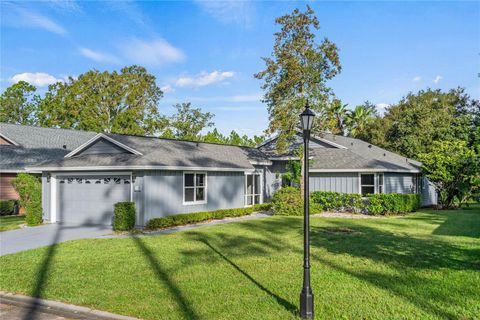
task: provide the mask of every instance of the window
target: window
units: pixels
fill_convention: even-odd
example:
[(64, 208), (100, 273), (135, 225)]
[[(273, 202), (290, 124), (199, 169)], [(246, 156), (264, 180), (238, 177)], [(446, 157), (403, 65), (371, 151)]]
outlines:
[(206, 173), (184, 173), (184, 204), (198, 204), (207, 202), (206, 191), (207, 186), (206, 183)]
[(384, 193), (384, 175), (383, 173), (379, 173), (378, 176), (378, 193)]
[(246, 206), (250, 206), (256, 204), (261, 203), (261, 180), (260, 182), (261, 177), (259, 173), (256, 173), (252, 174), (246, 174), (245, 179), (245, 204)]
[(375, 174), (361, 174), (360, 179), (361, 177), (361, 192), (362, 196), (366, 196), (368, 194), (374, 194), (375, 192)]

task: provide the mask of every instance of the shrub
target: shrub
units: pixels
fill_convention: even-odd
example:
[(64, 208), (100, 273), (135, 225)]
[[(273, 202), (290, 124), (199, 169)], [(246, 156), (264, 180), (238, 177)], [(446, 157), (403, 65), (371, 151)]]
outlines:
[(135, 225), (136, 213), (135, 204), (132, 202), (119, 202), (114, 205), (114, 209), (113, 228), (116, 231), (125, 231), (132, 230)]
[[(300, 189), (295, 187), (284, 187), (279, 190), (273, 195), (272, 202), (272, 208), (275, 215), (303, 215), (303, 208), (304, 202), (300, 192)], [(310, 214), (316, 213), (318, 210), (318, 208), (310, 197)]]
[(416, 194), (368, 194), (367, 197), (367, 203), (366, 210), (370, 213), (374, 215), (386, 215), (391, 214), (406, 213), (416, 211), (421, 205), (421, 199), (420, 195)]
[(379, 215), (394, 214), (412, 212), (418, 209), (421, 205), (421, 197), (417, 194), (370, 194), (364, 197), (358, 194), (351, 194), (332, 192), (317, 191), (311, 193), (310, 197), (314, 204), (317, 210), (327, 210), (345, 212), (353, 212), (357, 213), (362, 211), (374, 215)]
[(16, 178), (12, 182), (14, 187), (19, 194), (20, 198), (20, 205), (26, 209), (26, 221), (27, 225), (37, 225), (42, 223), (42, 203), (41, 205), (42, 189), (41, 182), (39, 177), (29, 174), (23, 173), (19, 173)]
[(358, 194), (353, 194), (333, 192), (323, 191), (317, 191), (310, 194), (311, 202), (312, 200), (317, 211), (334, 211), (349, 212), (353, 212), (357, 213), (362, 211), (364, 207), (362, 196)]
[(251, 214), (256, 211), (261, 211), (268, 210), (272, 207), (270, 203), (265, 203), (263, 204), (257, 204), (251, 207), (228, 209), (214, 210), (216, 211), (200, 212), (188, 213), (171, 215), (159, 218), (150, 219), (147, 223), (147, 229), (155, 229), (171, 227), (202, 222), (214, 219), (222, 219), (228, 217), (237, 217)]
[(15, 200), (6, 200), (4, 201), (0, 201), (0, 215), (9, 215), (14, 213)]

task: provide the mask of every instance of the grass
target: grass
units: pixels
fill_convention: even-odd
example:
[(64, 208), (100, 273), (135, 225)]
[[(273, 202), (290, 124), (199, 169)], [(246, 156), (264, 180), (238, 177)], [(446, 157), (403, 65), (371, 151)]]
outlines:
[[(298, 303), (302, 280), (302, 219), (298, 217), (272, 217), (207, 227), (173, 234), (150, 237), (80, 240), (0, 257), (0, 288), (6, 291), (48, 298), (108, 311), (148, 319), (294, 319), (298, 317)], [(468, 210), (450, 211), (435, 211), (427, 210), (406, 216), (374, 219), (358, 219), (312, 218), (312, 285), (315, 296), (316, 319), (478, 319), (480, 310), (480, 206)]]
[(25, 223), (25, 216), (0, 216), (0, 232), (5, 231), (12, 230), (20, 228), (20, 225)]

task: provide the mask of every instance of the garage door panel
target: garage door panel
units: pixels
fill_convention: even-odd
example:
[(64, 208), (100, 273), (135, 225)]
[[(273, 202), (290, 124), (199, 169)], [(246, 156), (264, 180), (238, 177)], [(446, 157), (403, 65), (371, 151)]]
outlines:
[(130, 197), (130, 176), (83, 176), (81, 177), (73, 176), (63, 177), (58, 180), (58, 221), (73, 224), (111, 225), (113, 216), (113, 207), (116, 202), (129, 201)]

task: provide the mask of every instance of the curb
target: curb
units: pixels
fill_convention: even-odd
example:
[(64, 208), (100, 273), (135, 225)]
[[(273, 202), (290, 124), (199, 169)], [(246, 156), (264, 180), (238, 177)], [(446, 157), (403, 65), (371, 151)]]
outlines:
[(85, 307), (68, 304), (56, 301), (30, 297), (18, 294), (14, 294), (2, 291), (0, 291), (0, 302), (3, 303), (26, 308), (35, 306), (38, 311), (68, 318), (82, 319), (103, 320), (138, 320), (138, 318), (114, 314), (109, 312), (92, 309)]

